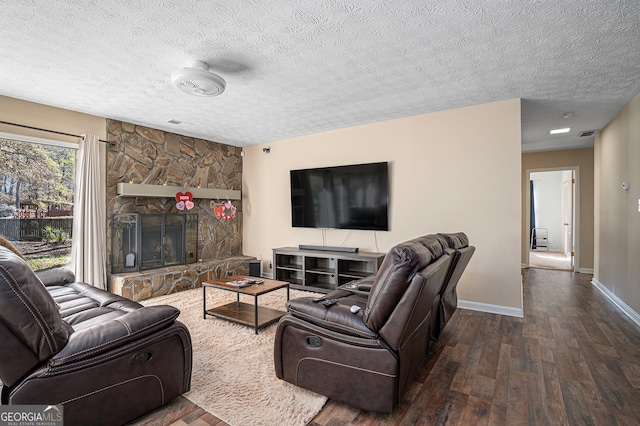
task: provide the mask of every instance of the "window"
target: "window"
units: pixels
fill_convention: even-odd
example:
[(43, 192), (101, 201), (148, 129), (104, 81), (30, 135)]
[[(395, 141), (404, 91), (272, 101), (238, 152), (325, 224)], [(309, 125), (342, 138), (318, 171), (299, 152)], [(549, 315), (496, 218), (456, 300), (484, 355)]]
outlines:
[(0, 235), (9, 240), (20, 250), (35, 270), (65, 265), (69, 260), (71, 241), (75, 171), (75, 149), (68, 146), (61, 146), (55, 142), (41, 143), (28, 142), (12, 139), (0, 138)]

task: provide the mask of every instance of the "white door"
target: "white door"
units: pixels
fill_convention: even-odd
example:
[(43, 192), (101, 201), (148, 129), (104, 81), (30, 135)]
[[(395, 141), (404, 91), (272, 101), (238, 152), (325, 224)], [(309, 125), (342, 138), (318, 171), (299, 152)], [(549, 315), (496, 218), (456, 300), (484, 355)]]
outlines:
[(575, 186), (574, 170), (567, 173), (566, 177), (563, 181), (562, 199), (563, 199), (562, 211), (563, 217), (563, 238), (562, 245), (564, 254), (570, 258), (571, 266), (571, 270), (574, 270), (574, 255), (573, 251), (574, 243), (573, 221), (574, 213), (573, 209), (574, 201), (574, 184)]

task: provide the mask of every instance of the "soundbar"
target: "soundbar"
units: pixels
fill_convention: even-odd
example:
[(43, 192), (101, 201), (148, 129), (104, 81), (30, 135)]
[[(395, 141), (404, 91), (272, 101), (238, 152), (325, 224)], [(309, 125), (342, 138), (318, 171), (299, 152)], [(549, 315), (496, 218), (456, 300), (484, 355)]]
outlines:
[(328, 246), (306, 245), (300, 244), (298, 249), (305, 250), (328, 251), (344, 252), (351, 253), (356, 253), (360, 250), (356, 247), (340, 247)]

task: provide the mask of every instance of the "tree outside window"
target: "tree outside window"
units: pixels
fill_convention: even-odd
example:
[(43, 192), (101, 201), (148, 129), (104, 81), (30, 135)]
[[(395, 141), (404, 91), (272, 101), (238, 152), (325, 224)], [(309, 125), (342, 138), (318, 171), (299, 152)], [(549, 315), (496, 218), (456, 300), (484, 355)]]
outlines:
[[(7, 139), (0, 139), (0, 235), (9, 240), (22, 252), (35, 269), (44, 269), (57, 266), (61, 262), (68, 261), (72, 225), (74, 185), (75, 181), (75, 150), (65, 147), (33, 143)], [(35, 265), (31, 260), (48, 256), (64, 257), (53, 263), (47, 262), (43, 265)]]

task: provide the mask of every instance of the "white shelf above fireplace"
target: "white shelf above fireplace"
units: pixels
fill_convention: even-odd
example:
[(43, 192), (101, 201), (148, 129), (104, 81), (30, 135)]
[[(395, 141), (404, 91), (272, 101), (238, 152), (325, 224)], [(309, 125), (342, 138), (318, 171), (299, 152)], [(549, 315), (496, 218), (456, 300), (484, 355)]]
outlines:
[(117, 183), (117, 192), (119, 196), (130, 197), (161, 197), (174, 198), (178, 192), (191, 192), (193, 198), (210, 199), (241, 200), (241, 191), (237, 190), (230, 190), (210, 188), (185, 187), (143, 184)]

